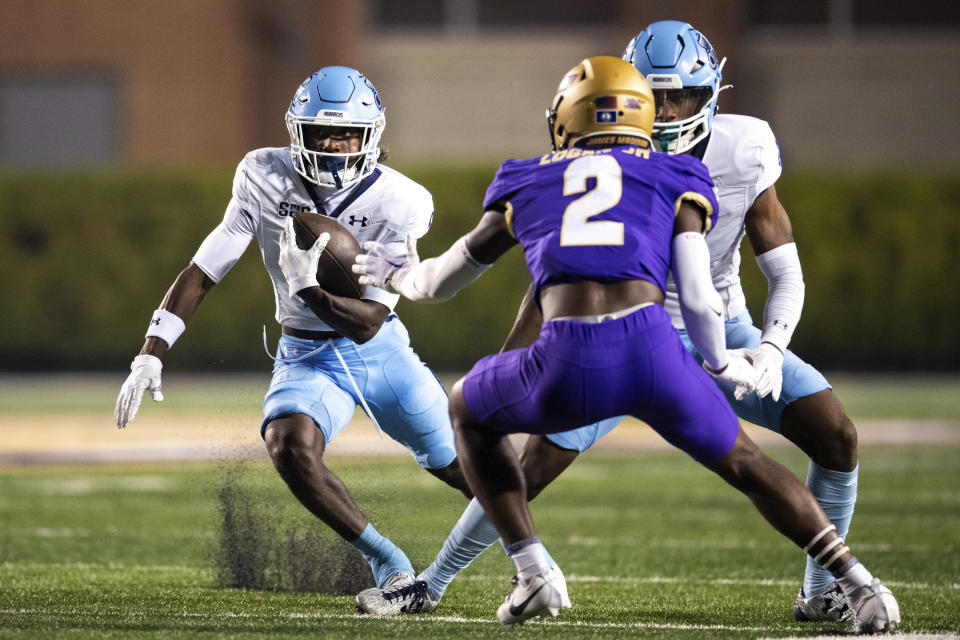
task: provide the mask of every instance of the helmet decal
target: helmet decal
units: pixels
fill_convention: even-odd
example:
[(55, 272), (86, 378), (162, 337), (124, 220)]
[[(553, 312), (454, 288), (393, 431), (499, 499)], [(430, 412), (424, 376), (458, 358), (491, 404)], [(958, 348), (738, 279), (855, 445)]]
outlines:
[[(380, 97), (378, 92), (372, 84), (368, 79), (364, 77), (364, 81), (372, 93), (375, 106), (379, 109), (382, 109), (382, 105)], [(369, 104), (368, 102), (364, 104)]]
[(698, 38), (698, 43), (706, 52), (710, 66), (714, 69), (718, 67), (719, 61), (716, 53), (712, 46), (702, 33), (697, 32)]

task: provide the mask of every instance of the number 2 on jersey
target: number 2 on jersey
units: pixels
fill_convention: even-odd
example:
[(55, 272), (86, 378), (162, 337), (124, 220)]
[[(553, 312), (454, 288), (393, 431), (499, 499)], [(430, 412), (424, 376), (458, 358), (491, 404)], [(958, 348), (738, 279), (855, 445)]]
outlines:
[[(624, 240), (624, 223), (610, 220), (593, 221), (589, 219), (619, 204), (622, 193), (622, 176), (621, 167), (614, 157), (607, 155), (581, 157), (570, 163), (565, 170), (563, 178), (564, 196), (587, 192), (567, 206), (563, 215), (560, 238), (560, 246), (569, 246), (622, 245)], [(591, 177), (595, 178), (596, 183), (593, 189), (587, 191), (587, 180)]]

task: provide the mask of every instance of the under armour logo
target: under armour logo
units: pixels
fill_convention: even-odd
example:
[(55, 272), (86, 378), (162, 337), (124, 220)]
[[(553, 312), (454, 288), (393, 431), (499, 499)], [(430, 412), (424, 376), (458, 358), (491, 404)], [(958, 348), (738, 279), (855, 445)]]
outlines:
[(355, 226), (358, 222), (362, 228), (367, 226), (368, 219), (365, 215), (359, 218), (351, 214), (348, 221), (351, 226)]
[(786, 322), (781, 321), (783, 320), (775, 319), (772, 324), (776, 326), (782, 327), (783, 330), (787, 330), (788, 326)]
[(156, 317), (151, 319), (151, 324), (158, 326), (159, 325), (161, 321), (160, 317)]

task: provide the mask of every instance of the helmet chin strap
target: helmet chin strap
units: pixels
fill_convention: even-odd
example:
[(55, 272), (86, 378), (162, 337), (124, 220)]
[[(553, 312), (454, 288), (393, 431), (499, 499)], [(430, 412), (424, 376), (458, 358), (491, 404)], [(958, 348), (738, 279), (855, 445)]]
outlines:
[(340, 176), (340, 172), (345, 169), (346, 163), (345, 159), (341, 158), (334, 158), (326, 157), (321, 159), (326, 167), (324, 167), (331, 175), (337, 189), (343, 189), (343, 184)]

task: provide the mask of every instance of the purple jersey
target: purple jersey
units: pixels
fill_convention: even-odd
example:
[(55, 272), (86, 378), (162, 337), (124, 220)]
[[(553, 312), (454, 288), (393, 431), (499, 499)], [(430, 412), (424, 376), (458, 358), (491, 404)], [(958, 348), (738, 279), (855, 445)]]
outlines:
[(486, 193), (483, 208), (504, 210), (512, 232), (523, 247), (536, 293), (555, 284), (583, 281), (610, 282), (644, 279), (666, 290), (674, 218), (681, 202), (688, 199), (706, 210), (708, 231), (716, 221), (718, 205), (709, 173), (701, 161), (689, 155), (666, 155), (631, 145), (598, 149), (568, 149), (536, 158), (504, 161)]

